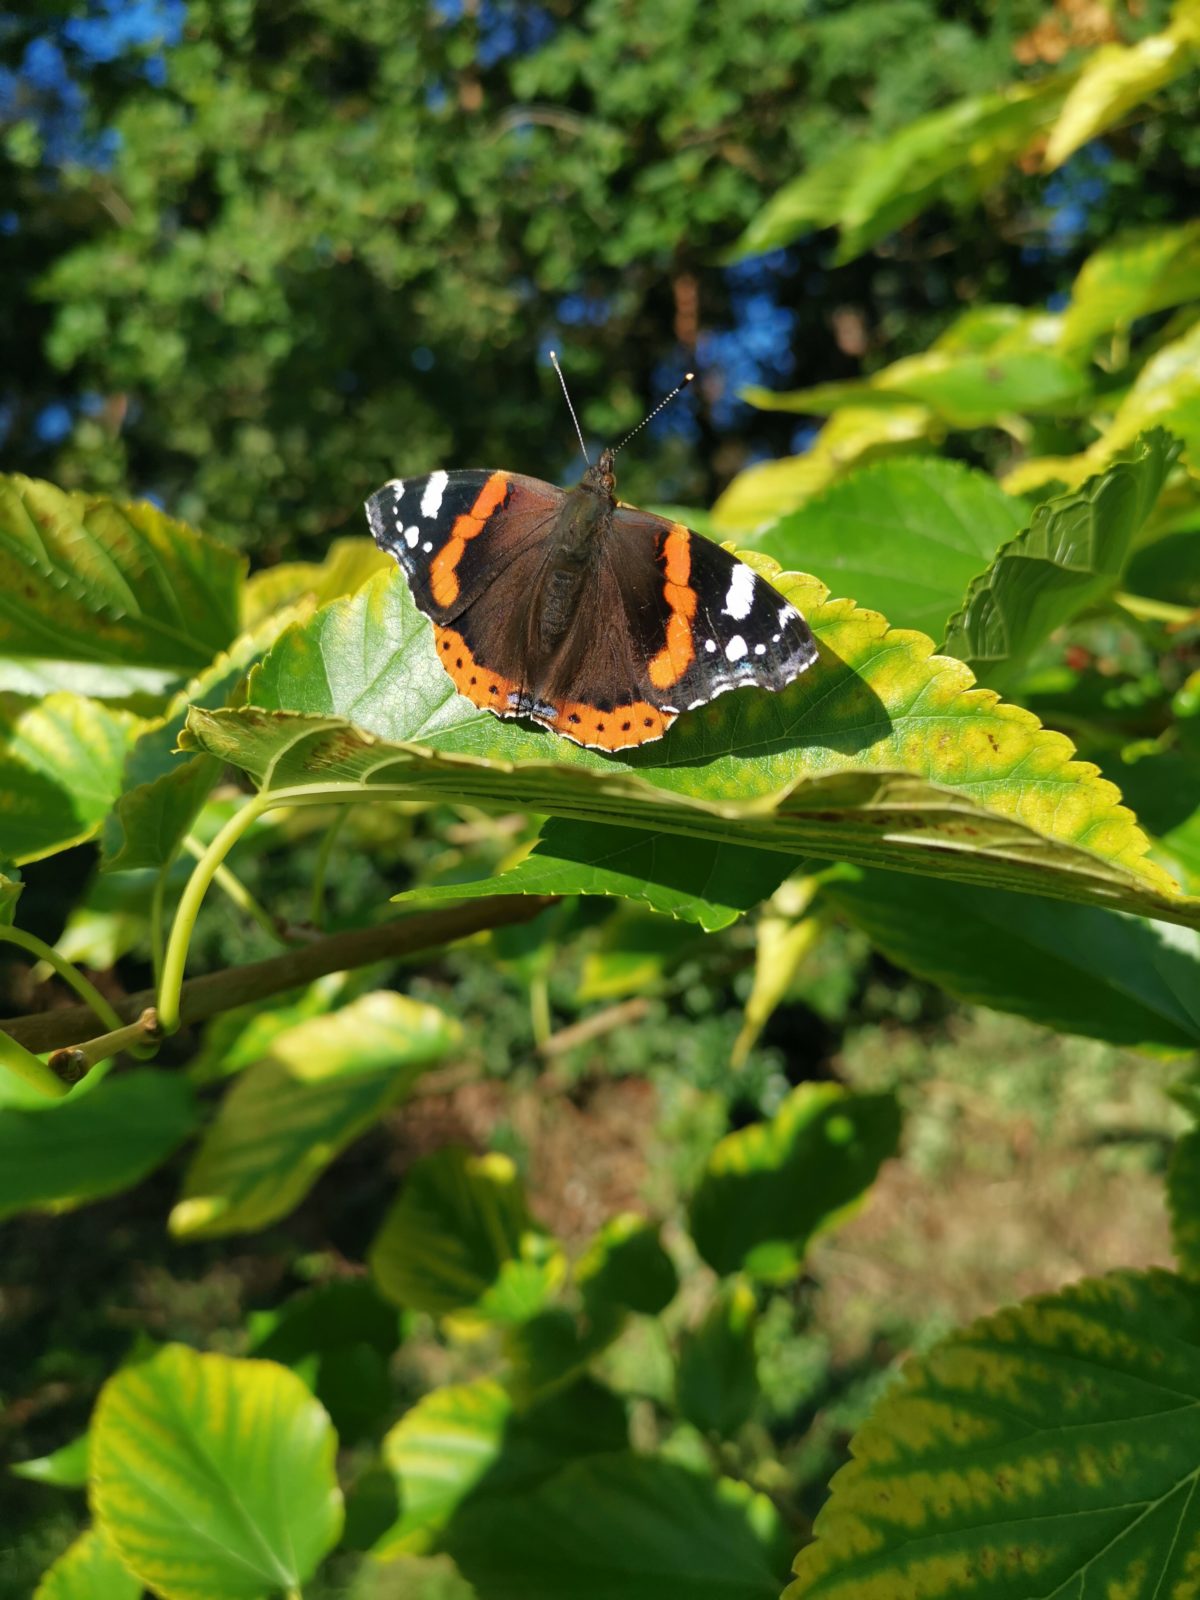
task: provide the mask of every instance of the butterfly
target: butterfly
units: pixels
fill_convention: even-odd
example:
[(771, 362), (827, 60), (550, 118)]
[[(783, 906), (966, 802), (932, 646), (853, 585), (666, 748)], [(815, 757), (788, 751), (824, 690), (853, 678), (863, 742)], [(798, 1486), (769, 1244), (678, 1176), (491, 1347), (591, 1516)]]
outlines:
[(375, 543), (397, 560), (419, 609), (431, 619), (437, 656), (459, 694), (500, 717), (529, 719), (581, 745), (613, 753), (661, 738), (677, 717), (743, 685), (779, 691), (815, 662), (818, 650), (800, 612), (749, 566), (682, 524), (616, 501), (613, 449), (605, 449), (572, 491), (504, 470), (446, 470), (385, 484), (365, 504)]

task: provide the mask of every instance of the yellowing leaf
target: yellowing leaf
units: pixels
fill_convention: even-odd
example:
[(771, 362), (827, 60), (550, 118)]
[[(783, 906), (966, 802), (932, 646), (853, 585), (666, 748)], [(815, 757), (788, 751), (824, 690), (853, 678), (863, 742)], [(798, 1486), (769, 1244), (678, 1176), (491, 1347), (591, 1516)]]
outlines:
[(141, 1600), (142, 1583), (128, 1571), (101, 1532), (93, 1527), (81, 1534), (43, 1576), (34, 1594), (33, 1600)]
[(298, 1376), (275, 1363), (199, 1353), (171, 1344), (146, 1361), (123, 1369), (104, 1385), (93, 1417), (90, 1500), (99, 1525), (128, 1568), (165, 1600), (262, 1600), (281, 1591), (297, 1591), (338, 1538), (342, 1524), (342, 1501), (333, 1468), (337, 1441), (328, 1417)]

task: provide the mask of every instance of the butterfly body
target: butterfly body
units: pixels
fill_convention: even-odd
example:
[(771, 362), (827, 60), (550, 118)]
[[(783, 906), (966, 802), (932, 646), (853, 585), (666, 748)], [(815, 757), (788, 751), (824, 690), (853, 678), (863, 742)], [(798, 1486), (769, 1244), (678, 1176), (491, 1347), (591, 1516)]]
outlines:
[(387, 484), (366, 502), (375, 542), (398, 560), (419, 608), (431, 619), (439, 659), (462, 695), (501, 717), (527, 717), (578, 743), (613, 752), (660, 738), (678, 714), (742, 685), (781, 689), (816, 659), (816, 647), (800, 613), (749, 567), (684, 526), (617, 502), (611, 452), (606, 451), (570, 492), (515, 473), (479, 471), (442, 472)]

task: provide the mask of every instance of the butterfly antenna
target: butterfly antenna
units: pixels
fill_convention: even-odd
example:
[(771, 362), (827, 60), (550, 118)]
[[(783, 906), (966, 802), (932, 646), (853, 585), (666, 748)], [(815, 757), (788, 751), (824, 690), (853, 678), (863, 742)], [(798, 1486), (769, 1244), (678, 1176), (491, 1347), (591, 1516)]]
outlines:
[(653, 408), (648, 414), (612, 451), (613, 456), (662, 411), (693, 381), (695, 376), (694, 372), (688, 372), (682, 381)]
[(582, 433), (568, 390), (564, 376), (555, 351), (551, 350), (548, 357), (559, 377), (566, 402), (572, 418), (583, 455), (590, 468), (591, 464)]

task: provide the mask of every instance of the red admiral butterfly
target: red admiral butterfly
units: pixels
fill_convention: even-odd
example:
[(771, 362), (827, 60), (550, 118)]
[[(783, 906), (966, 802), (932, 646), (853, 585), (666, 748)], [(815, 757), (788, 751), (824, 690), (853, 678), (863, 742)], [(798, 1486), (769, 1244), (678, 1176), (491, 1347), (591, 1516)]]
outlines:
[(743, 685), (780, 691), (816, 660), (816, 645), (802, 617), (770, 584), (711, 541), (668, 519), (616, 502), (612, 450), (607, 448), (572, 491), (507, 471), (461, 470), (390, 482), (370, 497), (365, 507), (376, 544), (397, 559), (419, 608), (432, 620), (438, 657), (460, 694), (501, 717), (527, 717), (584, 746), (613, 752), (661, 738), (677, 716)]

